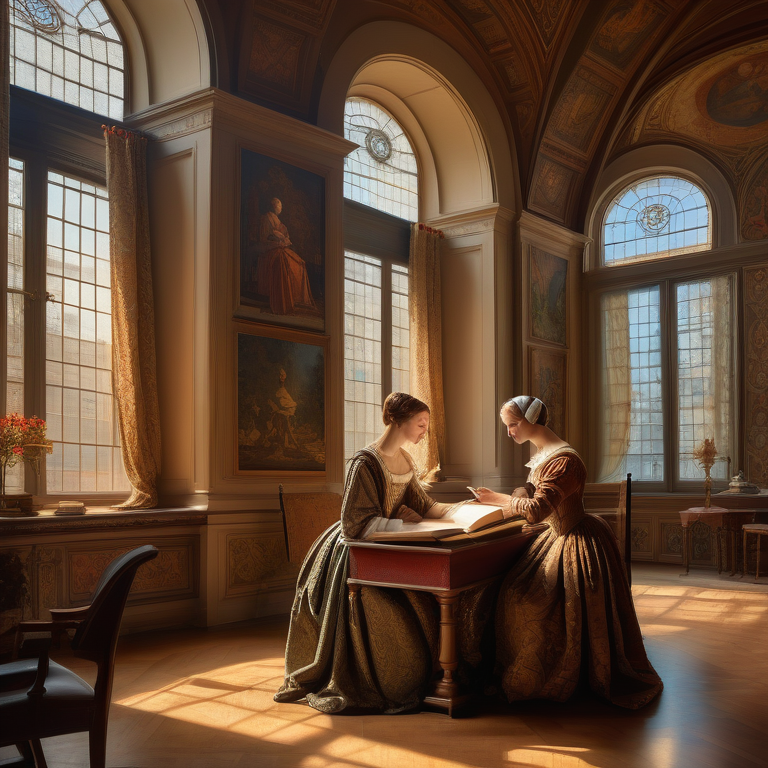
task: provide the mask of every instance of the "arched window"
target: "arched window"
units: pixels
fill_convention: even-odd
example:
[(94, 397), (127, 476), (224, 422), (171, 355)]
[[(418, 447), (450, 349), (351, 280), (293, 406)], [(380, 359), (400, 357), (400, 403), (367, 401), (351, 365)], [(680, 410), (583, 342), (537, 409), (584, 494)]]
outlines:
[(124, 110), (124, 55), (122, 42), (103, 4), (97, 0), (10, 0), (10, 83), (120, 121)]
[[(713, 439), (721, 457), (734, 454), (734, 326), (733, 317), (735, 274), (682, 274), (669, 257), (712, 249), (712, 223), (710, 202), (698, 186), (680, 177), (665, 175), (644, 178), (623, 189), (608, 206), (603, 223), (603, 262), (605, 266), (644, 262), (624, 288), (602, 291), (600, 312), (602, 361), (601, 403), (597, 413), (602, 434), (598, 479), (603, 482), (619, 480), (628, 472), (647, 489), (678, 490), (691, 489), (705, 476), (694, 455), (704, 439)], [(712, 478), (725, 482), (728, 466), (721, 461), (712, 470)]]
[(410, 222), (418, 220), (418, 179), (416, 158), (410, 143), (397, 121), (377, 104), (361, 98), (349, 98), (345, 106), (345, 137), (359, 146), (345, 158), (344, 187), (345, 211), (345, 459), (374, 440), (381, 433), (381, 408), (384, 398), (392, 391), (409, 391), (409, 277), (408, 270)]
[(418, 178), (416, 158), (410, 143), (402, 128), (394, 118), (373, 102), (359, 98), (349, 98), (345, 105), (345, 137), (359, 146), (345, 158), (344, 196), (349, 199), (409, 221), (418, 221)]
[(603, 262), (609, 266), (669, 257), (680, 254), (710, 249), (712, 245), (712, 228), (709, 202), (703, 192), (691, 182), (675, 176), (667, 175), (642, 179), (623, 190), (607, 208), (603, 229)]

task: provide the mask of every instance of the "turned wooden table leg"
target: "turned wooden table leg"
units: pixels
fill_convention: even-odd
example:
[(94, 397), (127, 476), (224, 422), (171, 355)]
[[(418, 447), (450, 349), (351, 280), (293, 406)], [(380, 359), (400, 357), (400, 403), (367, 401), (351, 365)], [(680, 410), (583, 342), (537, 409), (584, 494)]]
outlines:
[(455, 606), (459, 596), (459, 592), (448, 592), (444, 593), (433, 593), (440, 606), (440, 629), (439, 662), (443, 672), (442, 678), (435, 682), (432, 693), (424, 699), (425, 705), (444, 711), (450, 716), (454, 716), (458, 707), (466, 702), (469, 697), (465, 695), (461, 695), (458, 683), (454, 677), (459, 661), (456, 628)]
[(718, 575), (722, 574), (722, 542), (723, 530), (721, 526), (717, 526), (715, 533), (716, 553), (716, 562)]
[(742, 528), (743, 548), (742, 576), (742, 578), (746, 575), (747, 557), (747, 533)]
[(685, 570), (685, 574), (688, 575), (689, 573), (689, 526), (684, 524), (683, 529), (683, 555)]
[(443, 672), (443, 678), (435, 685), (435, 693), (439, 696), (447, 698), (455, 697), (458, 693), (458, 686), (453, 676), (458, 666), (455, 611), (454, 610), (458, 595), (454, 594), (445, 596), (438, 594), (437, 599), (440, 606), (440, 645), (439, 662)]

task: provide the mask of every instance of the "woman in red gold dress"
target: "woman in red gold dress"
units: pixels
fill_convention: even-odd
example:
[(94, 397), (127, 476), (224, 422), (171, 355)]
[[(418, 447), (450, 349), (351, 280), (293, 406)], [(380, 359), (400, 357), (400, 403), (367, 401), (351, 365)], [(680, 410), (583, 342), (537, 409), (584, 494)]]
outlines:
[(650, 702), (662, 689), (662, 683), (647, 657), (616, 538), (605, 520), (585, 512), (583, 503), (586, 469), (577, 452), (547, 427), (547, 408), (539, 399), (520, 395), (503, 404), (500, 415), (510, 437), (520, 444), (530, 440), (538, 451), (530, 463), (528, 483), (509, 496), (483, 488), (477, 489), (481, 503), (493, 503), (505, 507), (505, 516), (523, 515), (530, 523), (548, 523), (548, 529), (540, 535), (505, 577), (499, 595), (496, 616), (496, 659), (503, 689), (509, 701), (541, 698), (563, 701), (572, 696), (582, 678), (597, 694), (620, 706), (636, 709)]
[(277, 197), (270, 201), (271, 210), (262, 216), (260, 221), (258, 251), (257, 284), (258, 293), (269, 297), (270, 311), (278, 315), (311, 314), (317, 313), (317, 308), (312, 295), (304, 260), (290, 247), (292, 243), (286, 226), (280, 221), (279, 216), (282, 211), (282, 203)]

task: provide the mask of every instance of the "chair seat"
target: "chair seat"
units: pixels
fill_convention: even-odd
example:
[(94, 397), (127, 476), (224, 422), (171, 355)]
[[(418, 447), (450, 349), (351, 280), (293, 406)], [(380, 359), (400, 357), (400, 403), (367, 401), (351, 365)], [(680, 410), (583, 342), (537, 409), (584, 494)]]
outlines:
[(759, 533), (768, 533), (768, 524), (744, 524), (741, 529), (746, 532)]
[[(93, 688), (73, 672), (51, 660), (45, 683), (45, 692), (36, 702), (36, 697), (28, 696), (27, 692), (34, 682), (37, 672), (37, 659), (25, 659), (0, 665), (0, 744), (7, 745), (30, 739), (89, 729), (95, 696)], [(37, 706), (37, 717), (33, 716)], [(38, 724), (32, 729), (36, 719)]]

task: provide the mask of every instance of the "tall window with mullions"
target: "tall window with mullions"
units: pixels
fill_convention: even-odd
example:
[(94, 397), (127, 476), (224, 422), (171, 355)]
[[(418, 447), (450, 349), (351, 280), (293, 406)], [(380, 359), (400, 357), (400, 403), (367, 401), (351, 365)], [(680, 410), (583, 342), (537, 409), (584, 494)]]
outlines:
[(344, 442), (346, 459), (378, 437), (383, 429), (381, 410), (383, 400), (391, 391), (410, 391), (409, 354), (408, 258), (410, 223), (418, 218), (418, 179), (416, 158), (409, 140), (397, 120), (378, 105), (366, 99), (354, 98), (347, 100), (345, 112), (345, 137), (359, 146), (346, 157), (344, 178), (345, 210), (345, 391)]

